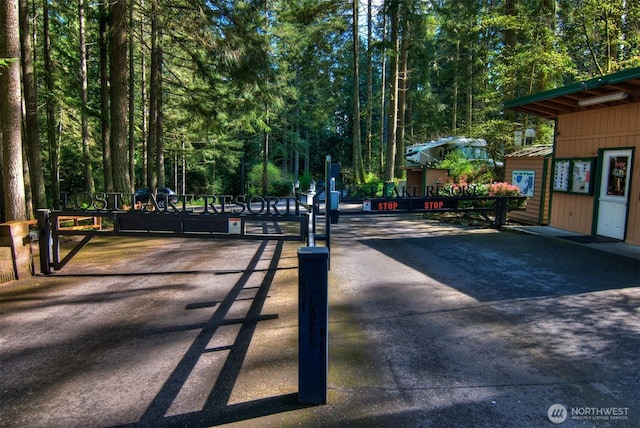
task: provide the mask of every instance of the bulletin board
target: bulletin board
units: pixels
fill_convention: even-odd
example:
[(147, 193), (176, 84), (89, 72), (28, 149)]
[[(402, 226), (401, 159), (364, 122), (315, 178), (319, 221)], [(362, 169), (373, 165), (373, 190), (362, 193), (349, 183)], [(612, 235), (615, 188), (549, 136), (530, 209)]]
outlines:
[(571, 159), (558, 159), (554, 162), (553, 185), (553, 191), (567, 192), (569, 191), (569, 187), (571, 164)]
[(571, 159), (557, 159), (554, 161), (553, 184), (553, 190), (557, 192), (563, 192), (588, 195), (593, 195), (593, 183), (595, 158), (573, 158)]

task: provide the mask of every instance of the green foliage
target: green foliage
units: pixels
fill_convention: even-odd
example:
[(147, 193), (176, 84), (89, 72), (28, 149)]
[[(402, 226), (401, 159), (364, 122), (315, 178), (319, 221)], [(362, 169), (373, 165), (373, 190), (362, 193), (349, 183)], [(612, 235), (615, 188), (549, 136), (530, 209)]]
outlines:
[(447, 169), (449, 170), (449, 175), (455, 183), (465, 182), (470, 176), (475, 175), (475, 173), (478, 169), (475, 165), (464, 156), (461, 150), (455, 150), (445, 156), (445, 159), (439, 162), (436, 166), (436, 168)]
[(19, 58), (0, 58), (0, 75), (2, 75), (2, 69), (7, 67), (12, 63), (19, 61)]
[(377, 183), (381, 180), (380, 179), (379, 175), (373, 172), (368, 172), (370, 173), (365, 174), (364, 181), (366, 183)]
[(78, 143), (76, 146), (69, 144), (64, 146), (63, 144), (60, 156), (62, 165), (66, 167), (61, 171), (60, 184), (61, 191), (65, 191), (74, 194), (84, 190), (83, 164), (82, 161), (82, 151)]
[[(325, 154), (343, 165), (343, 183), (352, 171), (353, 120), (360, 120), (365, 141), (368, 47), (361, 33), (361, 94), (354, 94), (350, 3), (336, 0), (258, 1), (254, 0), (194, 2), (189, 0), (158, 3), (163, 35), (163, 106), (165, 161), (168, 172), (175, 156), (186, 161), (187, 187), (198, 194), (241, 191), (245, 173), (251, 192), (260, 193), (264, 156), (269, 162), (269, 193), (290, 193), (290, 174), (300, 177), (301, 189), (307, 189), (312, 177), (323, 177)], [(513, 150), (513, 131), (534, 128), (537, 143), (552, 141), (554, 129), (551, 122), (502, 110), (504, 101), (625, 68), (640, 66), (640, 1), (559, 0), (555, 2), (465, 2), (447, 0), (435, 2), (400, 1), (402, 35), (408, 38), (409, 81), (406, 94), (409, 103), (406, 144), (447, 135), (465, 134), (487, 139), (490, 155), (497, 161)], [(62, 190), (81, 189), (80, 126), (78, 27), (77, 7), (64, 2), (45, 2), (50, 9), (54, 84), (51, 93), (44, 92), (43, 43), (36, 44), (36, 72), (41, 100), (53, 99), (56, 106), (52, 124), (61, 147)], [(133, 2), (134, 133), (137, 186), (143, 184), (143, 147), (148, 133), (143, 121), (149, 81), (142, 82), (143, 58), (148, 76), (151, 10), (148, 2)], [(91, 157), (97, 189), (104, 190), (100, 110), (99, 3), (86, 3)], [(376, 176), (385, 142), (379, 132), (387, 119), (382, 112), (382, 60), (388, 68), (392, 52), (381, 28), (385, 11), (374, 7), (372, 57), (373, 105), (372, 171), (365, 179), (374, 193), (382, 190)], [(442, 162), (457, 180), (484, 183), (502, 180), (500, 171), (471, 164), (457, 156)], [(44, 108), (40, 112), (42, 157), (50, 162)], [(37, 37), (43, 33), (42, 2), (35, 2), (33, 22)], [(352, 117), (354, 96), (360, 96), (361, 117)], [(10, 60), (0, 58), (0, 73)], [(45, 167), (49, 182), (53, 180), (48, 162)]]
[(455, 150), (445, 156), (445, 159), (437, 164), (436, 167), (449, 170), (449, 176), (453, 183), (470, 183), (477, 184), (490, 183), (500, 179), (502, 172), (499, 168), (493, 167), (489, 163), (477, 161), (471, 161), (464, 156), (462, 150)]
[(303, 192), (308, 190), (310, 186), (310, 183), (315, 180), (314, 179), (312, 175), (309, 171), (305, 171), (298, 179), (300, 187), (299, 186), (300, 191), (304, 191)]
[(267, 168), (268, 190), (268, 195), (262, 195), (263, 165), (259, 164), (255, 165), (251, 170), (248, 177), (250, 195), (273, 196), (285, 196), (291, 194), (293, 181), (288, 175), (282, 173), (280, 169), (272, 163), (268, 163)]
[(198, 195), (215, 194), (214, 186), (210, 181), (209, 176), (205, 167), (200, 166), (195, 168), (190, 169), (187, 174), (187, 178), (188, 188), (187, 193), (192, 193)]

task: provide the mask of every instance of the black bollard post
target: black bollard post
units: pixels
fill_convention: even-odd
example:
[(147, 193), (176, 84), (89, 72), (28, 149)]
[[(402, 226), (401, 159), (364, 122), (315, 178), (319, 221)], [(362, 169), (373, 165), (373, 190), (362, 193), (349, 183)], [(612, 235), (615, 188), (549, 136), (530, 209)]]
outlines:
[(497, 198), (496, 198), (495, 221), (495, 227), (500, 230), (506, 223), (508, 212), (508, 198), (502, 196)]
[(309, 404), (313, 405), (326, 404), (327, 400), (328, 344), (328, 262), (329, 252), (326, 247), (302, 247), (298, 249), (299, 269), (299, 354), (298, 358), (299, 376), (299, 385), (298, 400), (300, 404)]
[(50, 210), (46, 209), (37, 209), (37, 215), (39, 234), (39, 247), (40, 269), (41, 273), (47, 275), (51, 274), (51, 243)]

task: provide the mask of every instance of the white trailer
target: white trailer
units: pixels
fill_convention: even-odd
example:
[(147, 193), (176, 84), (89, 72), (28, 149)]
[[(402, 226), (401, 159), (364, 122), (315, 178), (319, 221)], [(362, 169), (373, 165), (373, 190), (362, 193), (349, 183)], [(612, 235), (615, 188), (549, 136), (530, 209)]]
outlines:
[(477, 138), (455, 137), (446, 137), (427, 142), (412, 145), (405, 148), (405, 158), (408, 166), (432, 166), (441, 161), (450, 153), (454, 151), (459, 150), (465, 158), (471, 161), (487, 163), (491, 166), (503, 166), (502, 162), (495, 162), (489, 155), (487, 151), (487, 142), (483, 139)]

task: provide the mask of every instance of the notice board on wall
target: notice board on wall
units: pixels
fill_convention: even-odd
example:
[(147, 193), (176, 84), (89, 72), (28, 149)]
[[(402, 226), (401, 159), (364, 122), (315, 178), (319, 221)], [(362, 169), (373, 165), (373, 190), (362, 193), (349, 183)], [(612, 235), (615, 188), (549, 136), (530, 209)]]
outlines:
[(593, 170), (595, 162), (595, 158), (576, 158), (572, 159), (556, 159), (554, 163), (553, 180), (553, 190), (557, 192), (563, 192), (590, 195), (593, 195)]

